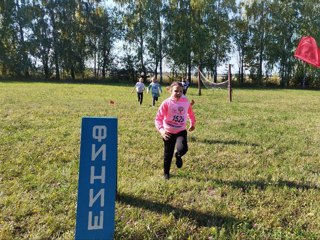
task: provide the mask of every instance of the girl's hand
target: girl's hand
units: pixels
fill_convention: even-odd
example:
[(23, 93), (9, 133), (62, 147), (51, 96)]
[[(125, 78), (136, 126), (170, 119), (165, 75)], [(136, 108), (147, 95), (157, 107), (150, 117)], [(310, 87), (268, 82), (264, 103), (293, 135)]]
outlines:
[(195, 126), (190, 126), (188, 130), (191, 132), (192, 131), (195, 129)]
[(162, 130), (161, 128), (160, 133), (163, 139), (168, 140), (170, 136), (169, 135), (163, 128)]

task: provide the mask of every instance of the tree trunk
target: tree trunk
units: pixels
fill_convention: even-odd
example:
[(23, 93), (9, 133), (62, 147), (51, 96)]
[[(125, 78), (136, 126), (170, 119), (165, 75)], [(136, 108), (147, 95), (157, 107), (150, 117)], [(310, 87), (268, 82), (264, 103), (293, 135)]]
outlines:
[(60, 80), (60, 76), (59, 61), (59, 57), (57, 39), (58, 39), (57, 35), (57, 31), (56, 26), (55, 17), (53, 9), (50, 9), (49, 11), (50, 17), (52, 24), (52, 33), (53, 41), (54, 57), (55, 71), (56, 79), (59, 80)]
[[(21, 69), (25, 77), (29, 77), (30, 76), (28, 68), (29, 67), (28, 60), (28, 56), (26, 50), (24, 37), (23, 26), (23, 20), (20, 15), (21, 9), (19, 5), (19, 1), (17, 1), (16, 4), (17, 12), (19, 17), (18, 18), (18, 25), (20, 38), (20, 42), (22, 54), (23, 63), (18, 64), (23, 68)], [(21, 1), (22, 8), (24, 8), (25, 2), (26, 1)], [(21, 74), (20, 72), (19, 75)]]
[(70, 70), (71, 76), (72, 79), (75, 80), (75, 70), (73, 65), (72, 65)]

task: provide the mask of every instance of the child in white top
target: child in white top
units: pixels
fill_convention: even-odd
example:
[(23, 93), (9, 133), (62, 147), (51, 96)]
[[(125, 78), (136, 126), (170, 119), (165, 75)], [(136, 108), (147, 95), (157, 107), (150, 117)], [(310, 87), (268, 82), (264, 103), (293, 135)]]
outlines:
[[(139, 78), (138, 82), (135, 84), (134, 89), (136, 90), (137, 94), (138, 101), (140, 104), (141, 105), (143, 101), (143, 93), (145, 89), (145, 86), (143, 82), (143, 78)], [(132, 90), (132, 94), (133, 92), (135, 90)]]

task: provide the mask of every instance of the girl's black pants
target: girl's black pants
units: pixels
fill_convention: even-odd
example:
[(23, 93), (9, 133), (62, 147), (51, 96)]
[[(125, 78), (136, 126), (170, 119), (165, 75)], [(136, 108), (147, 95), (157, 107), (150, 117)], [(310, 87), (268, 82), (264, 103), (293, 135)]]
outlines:
[(143, 92), (140, 92), (142, 93), (137, 92), (138, 101), (140, 104), (141, 105), (143, 101)]
[(168, 140), (163, 139), (164, 143), (164, 172), (165, 174), (169, 174), (172, 160), (174, 153), (175, 147), (176, 149), (176, 154), (180, 156), (181, 157), (186, 154), (188, 150), (187, 136), (187, 132), (188, 131), (184, 130), (176, 134), (170, 134), (170, 136)]

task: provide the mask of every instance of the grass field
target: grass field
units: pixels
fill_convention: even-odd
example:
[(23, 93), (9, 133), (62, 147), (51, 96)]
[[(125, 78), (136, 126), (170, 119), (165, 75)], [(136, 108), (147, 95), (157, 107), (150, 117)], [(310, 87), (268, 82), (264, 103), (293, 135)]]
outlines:
[[(118, 191), (119, 199), (116, 204), (116, 219), (115, 239), (262, 239), (320, 239), (320, 92), (303, 90), (271, 90), (233, 89), (233, 103), (228, 102), (227, 90), (202, 90), (202, 96), (198, 96), (196, 88), (189, 89), (188, 97), (196, 102), (194, 109), (197, 119), (196, 131), (189, 133), (189, 151), (184, 158), (184, 167), (178, 170), (173, 162), (170, 181), (163, 180), (162, 141), (154, 126), (154, 119), (157, 108), (150, 107), (152, 96), (145, 94), (143, 106), (138, 106), (135, 93), (131, 94), (132, 86), (81, 84), (67, 84), (0, 82), (0, 239), (74, 239), (80, 144), (80, 125), (82, 116), (117, 116), (119, 125), (118, 162)], [(157, 105), (169, 95), (165, 91)], [(110, 99), (114, 101), (113, 105), (109, 104)]]

